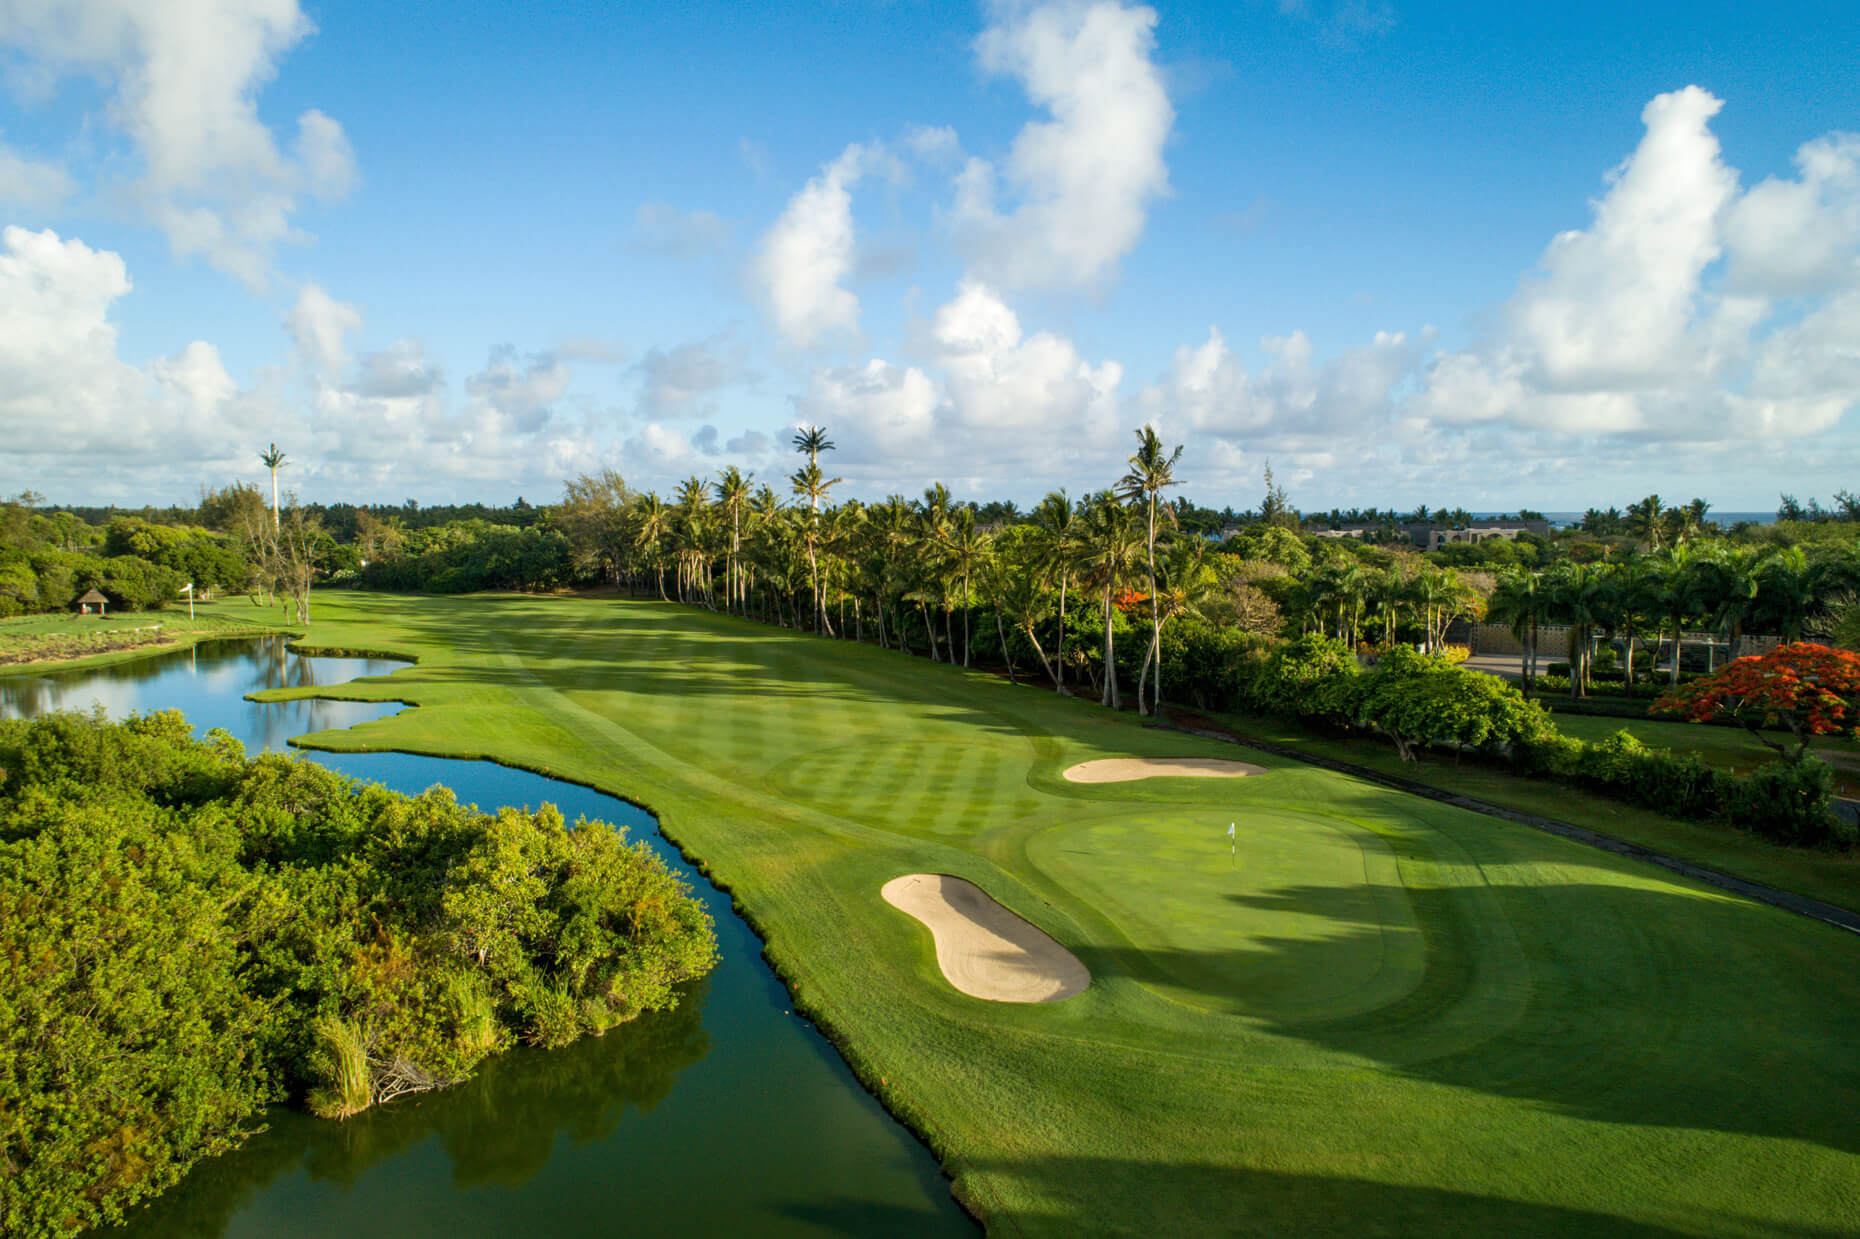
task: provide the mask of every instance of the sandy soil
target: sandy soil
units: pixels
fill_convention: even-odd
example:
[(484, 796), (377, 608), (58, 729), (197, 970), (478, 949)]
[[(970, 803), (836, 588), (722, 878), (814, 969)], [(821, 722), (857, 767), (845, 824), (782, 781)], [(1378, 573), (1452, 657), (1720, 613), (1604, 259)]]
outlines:
[(1265, 768), (1254, 764), (1223, 759), (1201, 758), (1117, 758), (1088, 761), (1065, 770), (1062, 777), (1074, 783), (1104, 783), (1128, 781), (1160, 776), (1185, 777), (1238, 777), (1268, 773)]
[(953, 987), (972, 996), (995, 1001), (1025, 1003), (1058, 1001), (1081, 992), (1090, 984), (1090, 974), (1083, 964), (1049, 935), (1006, 908), (968, 880), (946, 875), (912, 874), (893, 879), (881, 888), (883, 899), (926, 925), (933, 934), (939, 967)]

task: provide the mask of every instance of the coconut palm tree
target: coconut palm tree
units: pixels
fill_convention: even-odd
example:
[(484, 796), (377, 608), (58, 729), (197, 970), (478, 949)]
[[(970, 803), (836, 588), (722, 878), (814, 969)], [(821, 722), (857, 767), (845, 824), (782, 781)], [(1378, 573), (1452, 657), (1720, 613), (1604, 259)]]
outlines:
[(1597, 627), (1604, 622), (1609, 607), (1607, 570), (1596, 565), (1570, 564), (1561, 567), (1552, 583), (1557, 617), (1569, 626), (1570, 691), (1572, 698), (1586, 695), (1594, 638)]
[(722, 471), (714, 485), (717, 509), (731, 531), (726, 568), (726, 610), (738, 605), (746, 607), (746, 598), (741, 577), (740, 557), (744, 519), (749, 511), (753, 474), (746, 475), (733, 464)]
[(1541, 573), (1514, 568), (1502, 575), (1487, 604), (1489, 622), (1509, 624), (1511, 631), (1521, 644), (1521, 676), (1524, 694), (1529, 697), (1536, 677), (1538, 633), (1540, 627), (1551, 615), (1554, 601)]
[(1123, 505), (1111, 491), (1100, 491), (1087, 500), (1082, 532), (1085, 546), (1082, 576), (1086, 583), (1101, 594), (1104, 629), (1104, 685), (1101, 703), (1113, 709), (1122, 708), (1115, 666), (1113, 626), (1113, 597), (1118, 586), (1126, 582), (1135, 567), (1144, 544), (1143, 531), (1134, 521), (1131, 510)]
[[(1172, 473), (1184, 450), (1179, 444), (1171, 453), (1166, 451), (1153, 426), (1146, 425), (1135, 432), (1139, 448), (1128, 458), (1129, 470), (1119, 481), (1116, 492), (1127, 502), (1143, 504), (1146, 515), (1146, 553), (1152, 622), (1152, 646), (1160, 646), (1161, 614), (1154, 602), (1156, 590), (1155, 554), (1159, 500), (1163, 490), (1180, 484)], [(1156, 680), (1154, 708), (1160, 710), (1161, 670), (1159, 665)], [(1140, 679), (1138, 699), (1139, 714), (1149, 713), (1145, 706)], [(1176, 522), (1173, 510), (1165, 507), (1161, 510), (1172, 525)]]
[(1033, 512), (1033, 521), (1039, 532), (1039, 570), (1057, 578), (1058, 600), (1058, 633), (1055, 662), (1058, 672), (1055, 682), (1055, 691), (1064, 694), (1066, 607), (1069, 579), (1075, 571), (1082, 544), (1078, 510), (1062, 488), (1045, 496)]
[(639, 498), (636, 507), (635, 543), (640, 549), (649, 567), (655, 571), (658, 589), (662, 600), (670, 601), (665, 589), (663, 566), (663, 549), (672, 529), (673, 513), (655, 492), (649, 492)]
[(810, 509), (803, 532), (803, 543), (809, 565), (809, 577), (813, 603), (816, 632), (821, 635), (830, 635), (824, 607), (824, 591), (819, 572), (818, 556), (821, 540), (819, 521), (819, 506), (833, 486), (841, 482), (842, 478), (827, 479), (811, 454), (809, 463), (790, 476), (792, 492), (808, 499)]
[(287, 461), (286, 455), (276, 447), (275, 442), (269, 445), (267, 450), (261, 454), (261, 462), (269, 469), (273, 494), (272, 510), (274, 521), (274, 532), (279, 529), (279, 501), (277, 472)]
[(963, 506), (956, 509), (946, 528), (940, 545), (953, 577), (961, 582), (964, 625), (963, 667), (970, 667), (970, 635), (971, 581), (978, 565), (987, 557), (992, 537), (977, 526), (975, 508)]
[[(1139, 681), (1139, 699), (1143, 692), (1146, 677), (1153, 662), (1160, 678), (1161, 660), (1160, 632), (1169, 621), (1182, 616), (1204, 617), (1203, 606), (1221, 592), (1221, 584), (1216, 574), (1205, 563), (1207, 544), (1201, 537), (1189, 537), (1165, 543), (1164, 568), (1160, 584), (1151, 597), (1152, 614), (1158, 618), (1150, 647), (1145, 656)], [(1155, 708), (1160, 713), (1159, 696)]]

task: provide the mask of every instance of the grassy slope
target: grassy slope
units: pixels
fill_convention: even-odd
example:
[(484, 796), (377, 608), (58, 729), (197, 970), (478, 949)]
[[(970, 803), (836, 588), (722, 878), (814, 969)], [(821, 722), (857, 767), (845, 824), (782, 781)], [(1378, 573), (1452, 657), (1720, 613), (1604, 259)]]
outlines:
[[(854, 1065), (895, 1111), (929, 1134), (965, 1199), (1002, 1235), (1836, 1234), (1860, 1230), (1860, 1077), (1851, 1042), (1860, 1014), (1860, 941), (1529, 830), (1293, 765), (1257, 778), (1076, 787), (1057, 777), (1073, 761), (1123, 754), (1232, 756), (1232, 750), (960, 670), (654, 603), (514, 598), (414, 599), (335, 594), (320, 601), (313, 643), (411, 652), (420, 665), (342, 692), (408, 699), (424, 708), (317, 739), (320, 744), (497, 758), (591, 783), (644, 803), (744, 906), (800, 1001), (836, 1031)], [(919, 869), (966, 875), (1078, 952), (1096, 978), (1088, 993), (1051, 1007), (991, 1004), (959, 995), (939, 978), (928, 932), (878, 898), (883, 880)], [(1230, 865), (1224, 833), (1230, 819), (1243, 825), (1238, 865)]]

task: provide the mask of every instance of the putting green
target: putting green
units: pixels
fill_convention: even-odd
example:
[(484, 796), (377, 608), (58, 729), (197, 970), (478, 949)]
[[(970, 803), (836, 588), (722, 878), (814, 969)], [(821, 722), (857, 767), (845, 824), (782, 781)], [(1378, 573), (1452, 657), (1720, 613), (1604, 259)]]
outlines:
[[(1234, 758), (1232, 746), (1142, 727), (1136, 717), (951, 666), (655, 601), (515, 597), (419, 598), (319, 594), (313, 644), (413, 654), (417, 666), (339, 691), (416, 704), (394, 717), (311, 738), (312, 745), (498, 758), (640, 801), (737, 901), (766, 938), (768, 957), (886, 1105), (929, 1138), (967, 1204), (997, 1232), (1012, 1235), (1569, 1235), (1860, 1235), (1859, 938), (1550, 835), (1269, 756), (1260, 777), (1072, 784), (1062, 772), (1104, 758)], [(1092, 983), (1062, 1003), (980, 1003), (944, 981), (931, 933), (876, 894), (901, 873), (964, 878), (1077, 957)], [(1234, 861), (1224, 834), (1240, 823)]]
[[(1421, 935), (1394, 856), (1380, 838), (1358, 825), (1318, 815), (1260, 811), (1241, 806), (1233, 847), (1211, 815), (1140, 814), (1051, 829), (1034, 837), (1027, 850), (1034, 863), (1097, 905), (1134, 945), (1171, 978), (1159, 987), (1175, 999), (1208, 1008), (1287, 1021), (1334, 1019), (1373, 1010), (1403, 997), (1419, 983), (1425, 967)], [(1300, 946), (1328, 944), (1324, 967), (1306, 967)]]

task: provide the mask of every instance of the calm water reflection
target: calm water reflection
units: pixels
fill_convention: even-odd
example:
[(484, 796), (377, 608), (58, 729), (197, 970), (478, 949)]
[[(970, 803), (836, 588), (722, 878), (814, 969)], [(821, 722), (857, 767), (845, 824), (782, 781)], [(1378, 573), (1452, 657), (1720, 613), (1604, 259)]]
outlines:
[[(651, 843), (706, 901), (717, 924), (722, 963), (679, 1007), (561, 1051), (518, 1050), (493, 1061), (461, 1088), (393, 1104), (338, 1125), (280, 1108), (269, 1116), (270, 1129), (231, 1155), (208, 1162), (121, 1228), (96, 1233), (140, 1238), (448, 1236), (772, 1235), (973, 1235), (928, 1152), (884, 1114), (827, 1043), (788, 1011), (788, 997), (759, 958), (760, 944), (722, 896), (659, 839), (650, 816), (609, 796), (486, 763), (371, 753), (312, 755), (332, 768), (412, 794), (439, 782), (479, 805), (555, 803), (572, 821), (578, 814), (614, 822)], [(95, 670), (32, 678), (0, 678), (0, 715), (31, 715), (48, 709), (184, 710), (199, 730), (223, 726), (254, 751), (311, 731), (346, 726), (393, 713), (401, 706), (320, 701), (261, 705), (241, 700), (248, 691), (288, 684), (330, 684), (391, 672), (402, 664), (376, 659), (300, 658), (278, 639), (221, 643)]]

